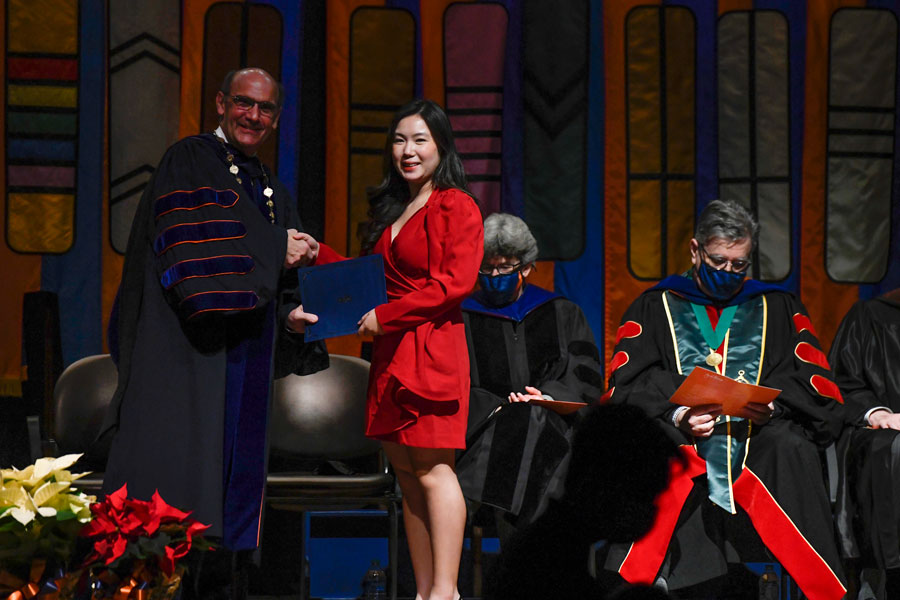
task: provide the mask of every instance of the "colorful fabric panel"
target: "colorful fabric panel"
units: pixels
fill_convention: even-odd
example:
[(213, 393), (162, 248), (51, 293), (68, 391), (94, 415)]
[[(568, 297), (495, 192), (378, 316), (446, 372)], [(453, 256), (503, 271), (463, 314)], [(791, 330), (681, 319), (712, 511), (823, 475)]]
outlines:
[(897, 51), (898, 23), (889, 10), (844, 9), (835, 13), (831, 27), (829, 96), (826, 189), (826, 272), (833, 280), (849, 282), (878, 282), (886, 274), (890, 249), (891, 203), (894, 171)]
[(446, 110), (451, 122), (457, 147), (463, 162), (471, 191), (478, 200), (485, 215), (500, 211), (501, 198), (501, 171), (503, 88), (506, 35), (508, 16), (505, 8), (499, 4), (456, 3), (449, 6), (444, 15), (444, 49)]
[(78, 111), (78, 3), (60, 0), (37, 3), (20, 0), (10, 0), (6, 5), (7, 32), (6, 93), (7, 242), (16, 252), (58, 254), (67, 252), (74, 244)]
[(167, 147), (178, 139), (179, 104), (177, 100), (181, 83), (181, 0), (156, 0), (152, 2), (134, 2), (130, 0), (109, 0), (109, 47), (108, 61), (109, 83), (108, 133), (109, 155), (109, 240), (114, 251), (124, 255), (134, 214), (142, 193)]
[(368, 203), (366, 189), (382, 180), (382, 160), (385, 138), (393, 113), (414, 96), (416, 24), (407, 10), (375, 7), (364, 7), (355, 11), (350, 21), (350, 65), (349, 69), (350, 121), (349, 156), (347, 226), (348, 254), (356, 256), (359, 252), (359, 241), (356, 235), (358, 225), (367, 221)]
[(718, 23), (717, 73), (718, 79), (719, 181), (721, 199), (735, 199), (747, 206), (760, 222), (760, 238), (752, 269), (752, 277), (766, 281), (783, 280), (791, 271), (791, 193), (789, 105), (789, 28), (784, 14), (776, 11), (737, 11), (724, 14)]

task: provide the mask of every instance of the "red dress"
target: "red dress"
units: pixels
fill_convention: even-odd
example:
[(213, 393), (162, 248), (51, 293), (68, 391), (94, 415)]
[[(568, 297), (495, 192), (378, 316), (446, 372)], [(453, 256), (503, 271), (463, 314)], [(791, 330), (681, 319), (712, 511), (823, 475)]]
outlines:
[(480, 211), (471, 197), (456, 188), (433, 191), (426, 204), (406, 222), (392, 242), (390, 226), (386, 228), (373, 250), (384, 258), (388, 303), (377, 307), (375, 313), (385, 334), (375, 337), (368, 393), (368, 417), (366, 434), (370, 437), (417, 447), (442, 448), (464, 448), (469, 396), (469, 360), (460, 305), (475, 284), (483, 252), (483, 227)]

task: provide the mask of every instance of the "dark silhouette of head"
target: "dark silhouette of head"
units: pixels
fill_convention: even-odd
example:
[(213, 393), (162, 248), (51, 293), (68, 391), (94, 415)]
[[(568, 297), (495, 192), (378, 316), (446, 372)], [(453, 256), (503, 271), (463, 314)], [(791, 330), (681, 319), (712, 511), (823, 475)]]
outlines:
[(631, 541), (649, 531), (656, 513), (655, 498), (668, 485), (670, 461), (679, 455), (675, 444), (655, 421), (646, 416), (640, 408), (627, 405), (599, 405), (582, 410), (572, 445), (572, 454), (562, 502), (574, 510), (578, 508), (584, 516), (584, 530), (592, 537), (613, 542)]

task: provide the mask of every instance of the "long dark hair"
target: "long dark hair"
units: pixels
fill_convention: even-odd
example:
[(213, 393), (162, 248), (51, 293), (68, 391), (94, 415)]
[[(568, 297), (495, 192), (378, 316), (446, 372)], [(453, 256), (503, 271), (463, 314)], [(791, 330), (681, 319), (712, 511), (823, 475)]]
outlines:
[(393, 142), (399, 122), (406, 117), (417, 115), (421, 117), (426, 124), (438, 150), (439, 162), (432, 177), (432, 187), (442, 189), (457, 188), (471, 195), (468, 189), (463, 165), (455, 146), (451, 125), (447, 115), (439, 105), (431, 100), (415, 99), (400, 108), (393, 117), (385, 144), (383, 156), (383, 179), (380, 184), (367, 190), (370, 207), (368, 211), (369, 221), (360, 227), (358, 234), (361, 241), (362, 254), (367, 254), (371, 252), (384, 230), (399, 217), (410, 200), (409, 185), (396, 170), (393, 164)]

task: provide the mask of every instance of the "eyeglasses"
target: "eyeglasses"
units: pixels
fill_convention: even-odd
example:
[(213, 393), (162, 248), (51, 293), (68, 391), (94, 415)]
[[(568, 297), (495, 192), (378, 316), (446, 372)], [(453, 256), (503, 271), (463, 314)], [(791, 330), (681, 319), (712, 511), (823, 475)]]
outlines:
[(499, 274), (506, 275), (516, 272), (522, 267), (522, 263), (520, 262), (515, 264), (487, 265), (482, 265), (479, 271), (480, 274), (485, 275), (492, 275), (496, 270)]
[(254, 106), (258, 106), (260, 114), (268, 118), (273, 117), (278, 111), (278, 107), (275, 103), (268, 101), (257, 101), (251, 98), (241, 95), (228, 95), (235, 107), (242, 111), (250, 111)]
[(736, 259), (730, 260), (727, 258), (720, 255), (713, 255), (708, 253), (702, 245), (700, 248), (714, 268), (718, 270), (724, 268), (730, 264), (732, 272), (739, 273), (746, 271), (752, 263), (752, 261), (748, 259)]

